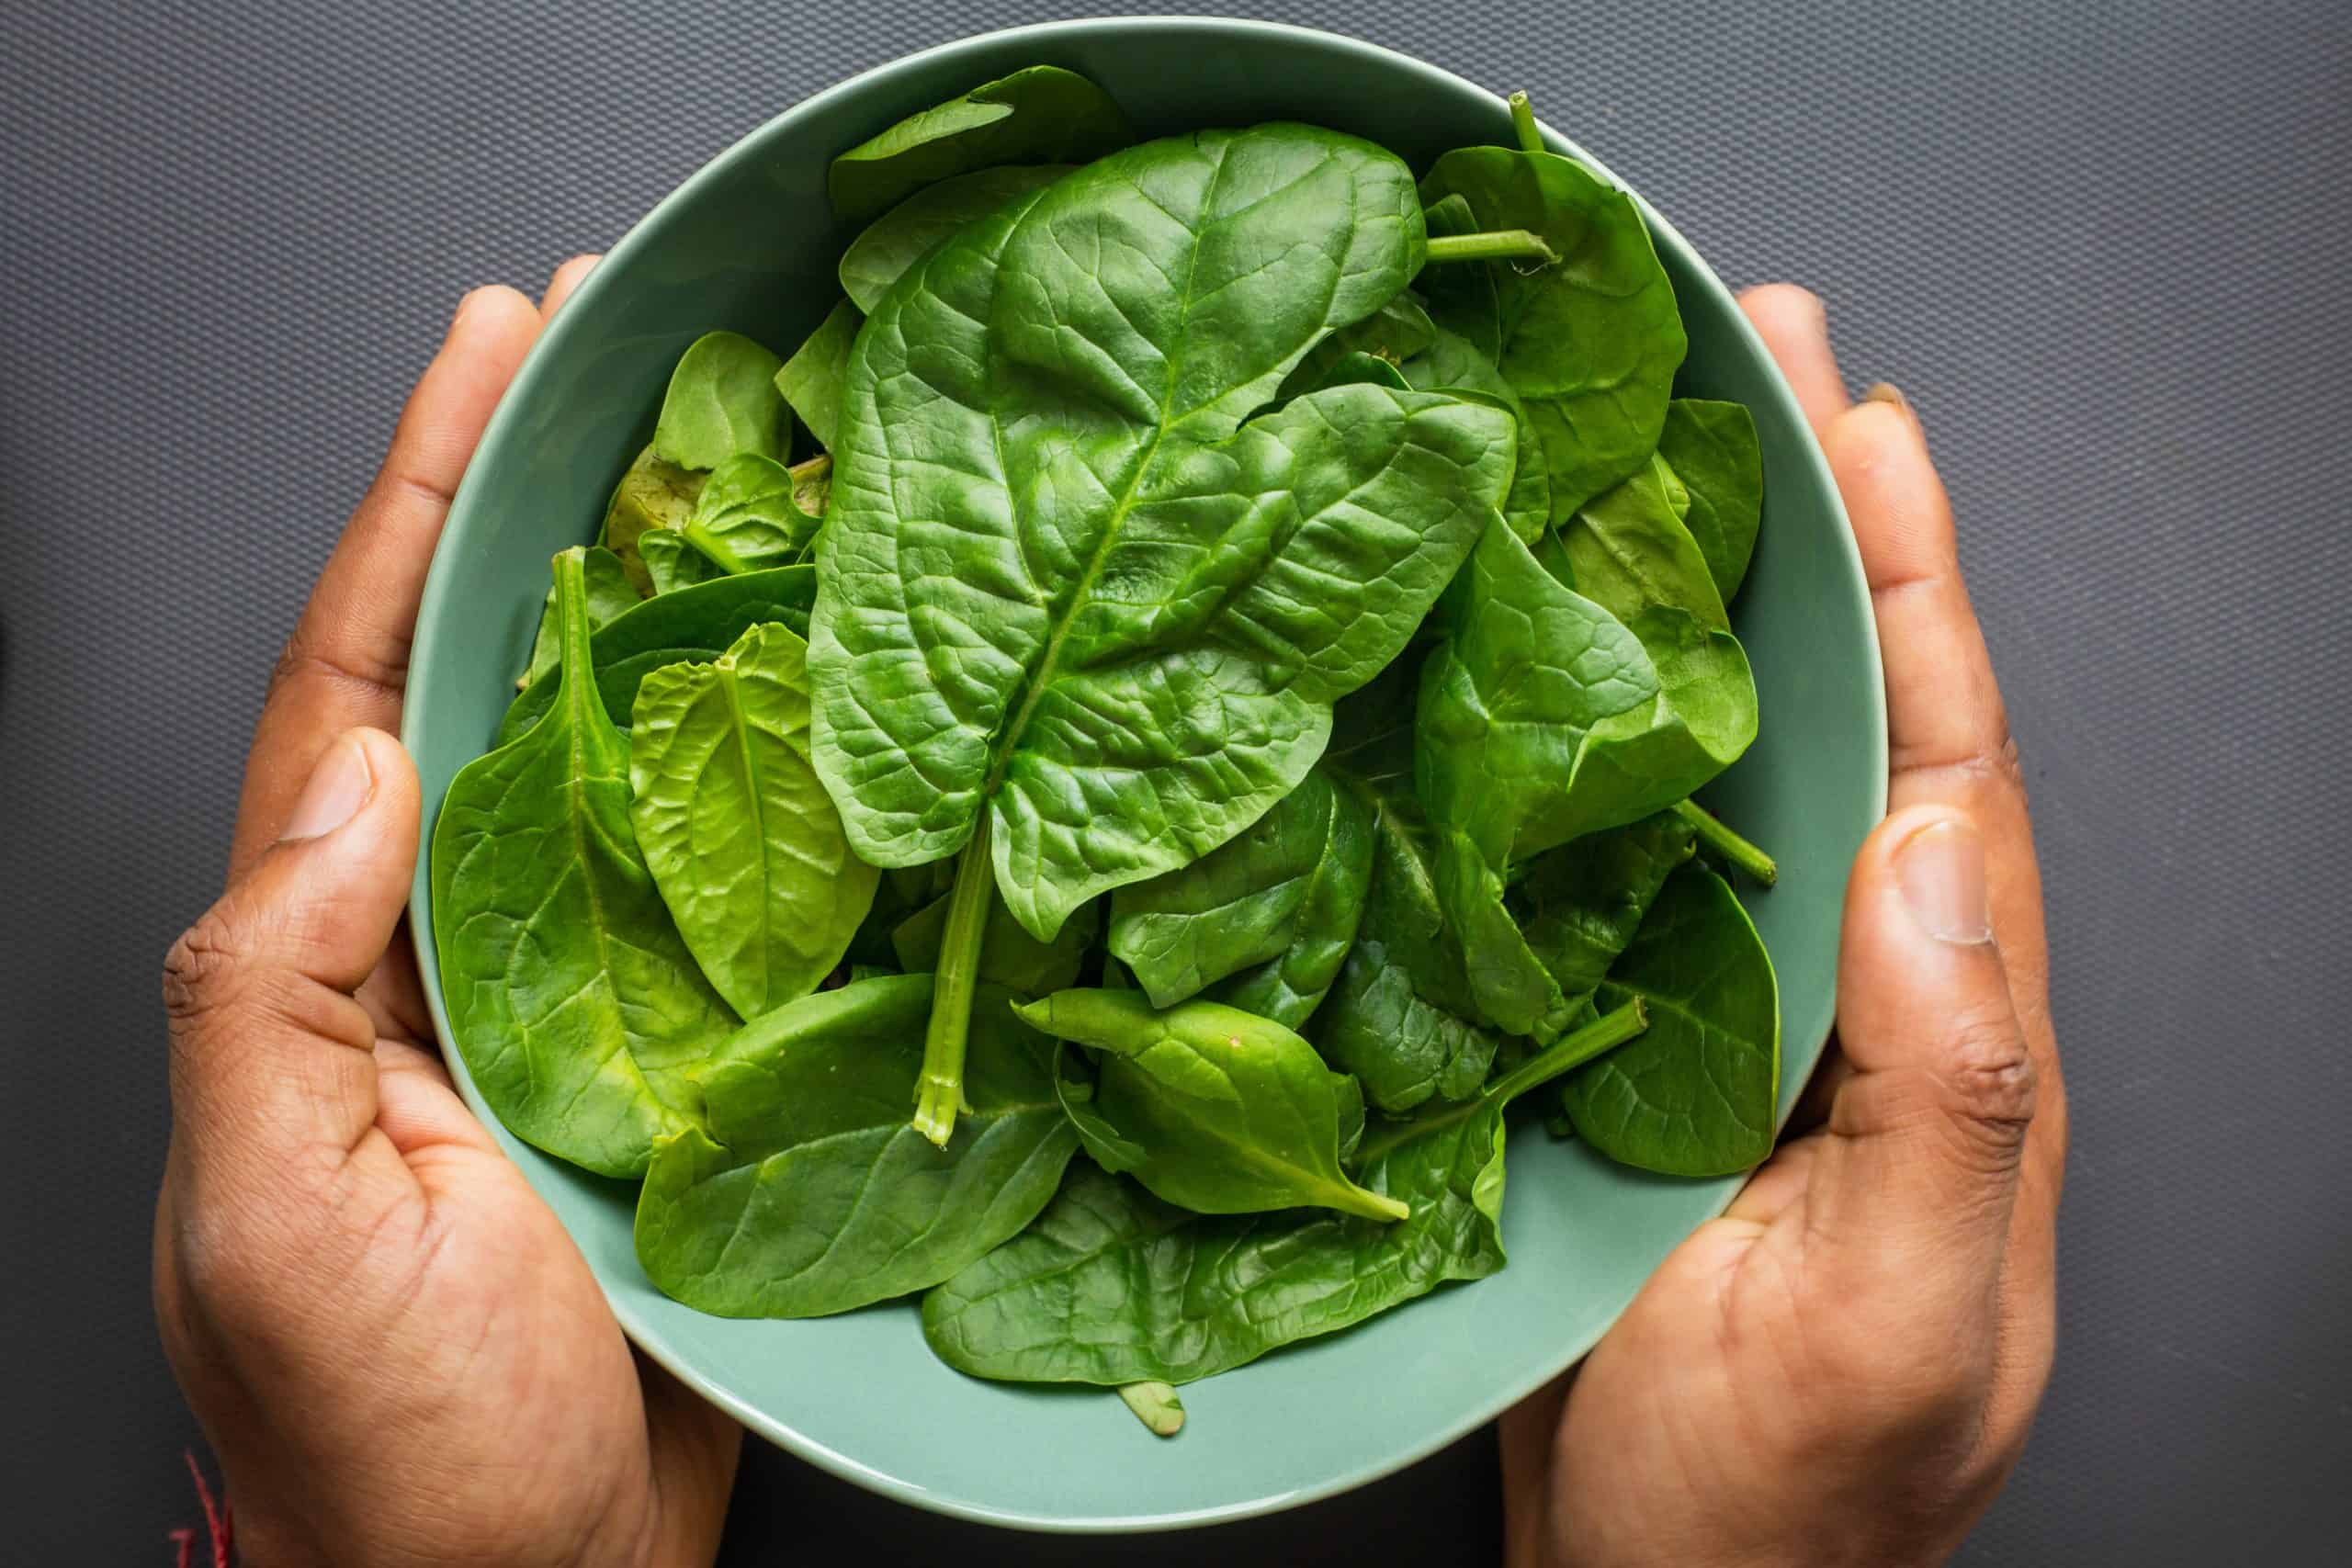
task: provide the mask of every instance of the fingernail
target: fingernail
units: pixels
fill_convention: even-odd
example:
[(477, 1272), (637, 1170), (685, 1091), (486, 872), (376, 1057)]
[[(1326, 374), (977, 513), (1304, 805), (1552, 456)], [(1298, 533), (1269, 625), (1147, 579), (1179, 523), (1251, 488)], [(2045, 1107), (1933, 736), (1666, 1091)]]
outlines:
[(1895, 870), (1902, 895), (1913, 917), (1927, 934), (1943, 942), (1978, 945), (1991, 941), (1992, 934), (1983, 843), (1972, 821), (1957, 816), (1927, 826), (1912, 835), (1897, 850)]
[(1864, 395), (1866, 400), (1884, 403), (1892, 406), (1907, 416), (1916, 419), (1916, 412), (1907, 398), (1898, 388), (1888, 382), (1881, 381), (1870, 387)]
[(487, 292), (490, 286), (481, 286), (469, 290), (461, 298), (451, 318), (450, 325), (453, 330), (465, 320), (481, 297)]
[(340, 736), (321, 758), (281, 833), (281, 842), (319, 838), (343, 826), (357, 813), (372, 790), (373, 777), (364, 747), (355, 734)]

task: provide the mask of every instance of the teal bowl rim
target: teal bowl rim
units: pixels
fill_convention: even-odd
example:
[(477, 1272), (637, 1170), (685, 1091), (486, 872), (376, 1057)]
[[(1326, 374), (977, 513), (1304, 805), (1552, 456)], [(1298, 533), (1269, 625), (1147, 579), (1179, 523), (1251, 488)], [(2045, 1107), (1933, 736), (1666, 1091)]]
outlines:
[[(656, 1329), (607, 1291), (607, 1300), (625, 1335), (651, 1359), (754, 1434), (838, 1477), (909, 1506), (982, 1524), (1053, 1533), (1116, 1534), (1200, 1527), (1266, 1515), (1348, 1492), (1403, 1470), (1498, 1416), (1587, 1355), (1607, 1328), (1563, 1345), (1555, 1363), (1384, 1459), (1302, 1487), (1214, 1507), (1176, 1513), (1065, 1518), (1002, 1509), (937, 1495), (828, 1448), (715, 1384), (676, 1354)], [(640, 249), (660, 244), (666, 220), (729, 166), (749, 157), (769, 129), (786, 120), (822, 116), (875, 79), (922, 63), (1025, 39), (1047, 45), (1074, 35), (1196, 29), (1205, 34), (1299, 38), (1425, 78), (1435, 85), (1483, 94), (1502, 107), (1502, 97), (1452, 73), (1384, 46), (1321, 29), (1250, 19), (1178, 15), (1050, 21), (977, 34), (891, 60), (821, 90), (747, 132), (679, 185), (607, 251), (606, 260), (626, 260)], [(1792, 389), (1727, 287), (1668, 220), (1602, 162), (1546, 125), (1542, 132), (1552, 150), (1576, 157), (1632, 195), (1659, 249), (1670, 252), (1728, 313), (1749, 350), (1768, 369), (1771, 396), (1803, 439), (1801, 456), (1829, 501), (1865, 625), (1876, 625), (1866, 578), (1834, 475)], [(545, 329), (486, 426), (481, 446), (494, 446), (537, 393), (544, 346), (574, 330), (616, 269), (599, 265)], [(420, 604), (409, 684), (423, 689), (433, 671), (435, 626), (445, 615), (458, 574), (450, 553), (436, 549)], [(438, 1037), (449, 1038), (434, 946), (428, 937), (414, 943), (423, 987)], [(1883, 722), (1871, 732), (1875, 818), (1885, 813), (1887, 742)], [(463, 1067), (444, 1050), (461, 1097), (485, 1124), (496, 1120)], [(430, 914), (421, 846), (420, 870), (409, 906), (412, 930), (430, 932)], [(1868, 683), (1883, 699), (1883, 666), (1874, 636), (1860, 653)], [(463, 515), (476, 481), (470, 468), (453, 496), (449, 517)], [(404, 709), (401, 739), (414, 750), (414, 706)]]

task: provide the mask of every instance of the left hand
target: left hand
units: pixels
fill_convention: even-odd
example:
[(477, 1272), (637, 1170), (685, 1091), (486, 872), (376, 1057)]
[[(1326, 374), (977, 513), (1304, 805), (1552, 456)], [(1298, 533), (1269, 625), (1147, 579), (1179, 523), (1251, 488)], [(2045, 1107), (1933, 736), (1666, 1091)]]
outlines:
[(223, 897), (175, 944), (165, 964), (175, 1127), (155, 1223), (153, 1290), (164, 1347), (225, 1472), (244, 1562), (684, 1568), (713, 1560), (740, 1447), (740, 1429), (631, 1350), (583, 1258), (560, 1223), (455, 1093), (435, 1045), (402, 913), (419, 847), (418, 781), (394, 730), (419, 598), (450, 497), (499, 399), (548, 317), (594, 262), (583, 256), (558, 270), (540, 308), (506, 288), (468, 295), (404, 412), (380, 475), (353, 517), (282, 657), (254, 736)]

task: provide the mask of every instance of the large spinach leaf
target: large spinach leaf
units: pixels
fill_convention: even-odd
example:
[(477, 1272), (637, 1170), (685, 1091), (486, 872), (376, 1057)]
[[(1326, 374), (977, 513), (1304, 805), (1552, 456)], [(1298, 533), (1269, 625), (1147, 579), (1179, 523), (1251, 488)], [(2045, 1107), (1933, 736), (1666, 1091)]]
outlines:
[(702, 1086), (709, 1133), (689, 1128), (666, 1141), (655, 1156), (638, 1205), (635, 1245), (648, 1276), (669, 1295), (706, 1312), (732, 1316), (803, 1317), (840, 1312), (925, 1288), (955, 1273), (1021, 1229), (1051, 1197), (1078, 1143), (1057, 1105), (1050, 1078), (1050, 1045), (1018, 1021), (1000, 993), (989, 992), (975, 1024), (967, 1081), (972, 1106), (944, 1150), (910, 1128), (904, 1114), (919, 1066), (931, 977), (915, 975), (867, 980), (796, 1001), (746, 1026), (697, 1077)]
[(1410, 1208), (1409, 1217), (1392, 1224), (1322, 1210), (1204, 1218), (1157, 1200), (1135, 1183), (1080, 1162), (1056, 1199), (1026, 1231), (933, 1289), (922, 1303), (924, 1335), (936, 1354), (961, 1371), (989, 1378), (1119, 1385), (1148, 1379), (1183, 1384), (1245, 1363), (1280, 1346), (1346, 1327), (1452, 1280), (1483, 1278), (1504, 1265), (1498, 1222), (1504, 1184), (1502, 1111), (1511, 1099), (1634, 1035), (1642, 1026), (1637, 1009), (1628, 1007), (1561, 1041), (1466, 1103), (1364, 1136), (1359, 1181)]
[(1086, 1117), (1072, 1117), (1094, 1158), (1107, 1169), (1130, 1172), (1156, 1196), (1200, 1213), (1241, 1213), (1299, 1206), (1325, 1207), (1385, 1222), (1407, 1218), (1407, 1205), (1358, 1186), (1340, 1168), (1340, 1150), (1351, 1102), (1359, 1127), (1363, 1110), (1345, 1078), (1328, 1070), (1311, 1045), (1283, 1027), (1222, 1004), (1195, 1000), (1158, 1011), (1139, 990), (1063, 990), (1015, 1010), (1030, 1025), (1098, 1053), (1098, 1076)]
[[(1131, 969), (1155, 1006), (1168, 1007), (1237, 976), (1251, 997), (1274, 1005), (1284, 1014), (1275, 1021), (1294, 1029), (1321, 998), (1354, 936), (1372, 868), (1371, 815), (1356, 794), (1338, 788), (1317, 769), (1256, 823), (1190, 865), (1114, 892), (1107, 944)], [(1211, 998), (1261, 1012), (1220, 988)]]
[(886, 211), (920, 189), (959, 174), (1000, 164), (1076, 164), (1092, 160), (1129, 143), (1133, 134), (1125, 117), (1103, 91), (1082, 76), (1054, 66), (1035, 66), (1020, 71), (910, 117), (835, 159), (829, 173), (828, 191), (836, 215), (853, 224)]
[(1048, 185), (1070, 171), (1068, 164), (1012, 164), (977, 170), (944, 180), (914, 194), (875, 220), (844, 252), (838, 267), (843, 290), (858, 310), (871, 313), (896, 281), (929, 251), (966, 227), (992, 214), (1008, 201)]
[[(590, 648), (594, 683), (615, 724), (629, 723), (639, 682), (653, 671), (674, 663), (717, 660), (750, 626), (775, 621), (804, 633), (816, 590), (814, 568), (797, 565), (716, 579), (645, 600), (595, 630)], [(554, 704), (558, 685), (551, 674), (534, 682), (516, 697), (501, 722), (497, 743), (503, 746), (528, 730)]]
[(1779, 1083), (1779, 1014), (1775, 974), (1755, 928), (1725, 881), (1701, 864), (1687, 864), (1668, 879), (1633, 940), (1599, 989), (1603, 1007), (1637, 999), (1646, 1006), (1653, 1028), (1625, 1051), (1583, 1067), (1564, 1085), (1563, 1103), (1579, 1137), (1614, 1160), (1660, 1173), (1692, 1177), (1723, 1176), (1748, 1169), (1768, 1156), (1774, 1139)]
[(1525, 229), (1540, 236), (1561, 259), (1535, 269), (1502, 260), (1433, 265), (1421, 280), (1434, 319), (1489, 353), (1520, 399), (1549, 467), (1553, 522), (1563, 522), (1589, 499), (1637, 470), (1656, 447), (1686, 340), (1668, 280), (1633, 198), (1575, 162), (1548, 152), (1479, 146), (1444, 153), (1422, 181), (1423, 198), (1431, 203), (1460, 197), (1481, 230)]
[(649, 869), (688, 947), (719, 994), (744, 1018), (754, 1018), (809, 992), (839, 963), (873, 898), (878, 873), (850, 852), (837, 813), (808, 758), (808, 694), (804, 641), (782, 624), (751, 627), (715, 662), (670, 665), (649, 675), (638, 688), (630, 738), (631, 820)]
[(1687, 490), (1688, 503), (1683, 518), (1713, 575), (1719, 597), (1728, 604), (1743, 582), (1759, 531), (1763, 483), (1760, 447), (1752, 414), (1737, 402), (1678, 398), (1669, 403), (1657, 452)]
[(1736, 758), (1756, 733), (1755, 687), (1736, 640), (1677, 609), (1649, 608), (1627, 626), (1548, 573), (1507, 526), (1490, 527), (1442, 610), (1449, 634), (1426, 664), (1417, 718), (1417, 784), (1436, 830), (1438, 898), (1467, 956), (1476, 1016), (1509, 1032), (1549, 1039), (1574, 1012), (1503, 907), (1510, 864), (1584, 834), (1629, 822), (1679, 801)]
[(453, 1041), (484, 1098), (508, 1128), (532, 1145), (603, 1175), (631, 1176), (643, 1172), (657, 1140), (694, 1125), (701, 1098), (684, 1070), (717, 1046), (736, 1022), (687, 953), (640, 854), (630, 821), (628, 743), (612, 724), (591, 681), (583, 550), (573, 548), (555, 558), (561, 646), (554, 703), (543, 723), (458, 772), (444, 800), (431, 849), (435, 933)]
[(883, 865), (918, 864), (963, 849), (973, 913), (951, 923), (933, 1029), (943, 1056), (918, 1115), (936, 1128), (950, 1118), (957, 988), (992, 881), (1025, 927), (1044, 938), (1093, 895), (1184, 863), (1233, 836), (1294, 787), (1324, 745), (1330, 701), (1364, 682), (1401, 649), (1499, 497), (1512, 460), (1509, 416), (1458, 399), (1354, 385), (1310, 395), (1245, 423), (1313, 342), (1394, 298), (1419, 263), (1420, 215), (1401, 164), (1368, 143), (1306, 127), (1282, 126), (1154, 142), (1083, 168), (939, 246), (889, 296), (857, 340), (812, 634), (819, 762), (862, 856)]

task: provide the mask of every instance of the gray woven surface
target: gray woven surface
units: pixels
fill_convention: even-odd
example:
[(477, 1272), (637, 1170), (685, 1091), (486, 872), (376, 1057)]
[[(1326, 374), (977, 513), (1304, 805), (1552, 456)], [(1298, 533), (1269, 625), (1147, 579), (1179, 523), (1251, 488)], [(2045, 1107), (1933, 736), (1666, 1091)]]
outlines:
[[(1735, 284), (1790, 276), (1820, 288), (1856, 380), (1894, 378), (1922, 408), (1962, 515), (1963, 550), (2023, 740), (2048, 869), (2059, 1013), (2078, 1125), (2064, 1220), (2061, 1365), (2031, 1451), (1963, 1561), (2034, 1563), (2319, 1562), (2352, 1527), (2342, 1472), (2352, 1436), (2344, 1129), (2352, 1092), (2338, 1002), (2352, 959), (2345, 587), (2352, 568), (2343, 373), (2352, 359), (2352, 15), (2340, 2), (1882, 7), (1770, 0), (1720, 5), (1384, 4), (1267, 8), (1402, 48), (1498, 87), (1517, 85), (1657, 202)], [(458, 293), (485, 279), (536, 286), (566, 254), (607, 243), (673, 183), (755, 122), (817, 87), (910, 48), (1052, 12), (1033, 5), (698, 6), (579, 0), (559, 6), (233, 5), (221, 9), (13, 1), (0, 11), (0, 995), (6, 997), (5, 1383), (0, 1452), (10, 1561), (167, 1563), (164, 1531), (194, 1517), (178, 1451), (196, 1438), (155, 1348), (145, 1305), (147, 1208), (166, 1130), (155, 962), (216, 886), (247, 731), (274, 652)], [(1125, 1561), (1492, 1562), (1492, 1447), (1474, 1439), (1392, 1483), (1288, 1518), (1121, 1551)], [(1078, 1562), (1100, 1549), (989, 1535), (897, 1509), (762, 1450), (749, 1464), (729, 1562), (836, 1561), (810, 1534), (868, 1541), (865, 1557)]]

